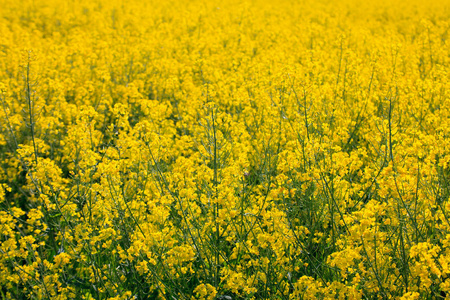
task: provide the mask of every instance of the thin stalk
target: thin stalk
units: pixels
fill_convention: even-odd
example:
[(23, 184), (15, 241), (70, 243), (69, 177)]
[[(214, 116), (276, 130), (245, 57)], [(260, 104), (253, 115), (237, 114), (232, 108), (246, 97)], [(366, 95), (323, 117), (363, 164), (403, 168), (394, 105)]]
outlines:
[(32, 90), (32, 85), (30, 81), (31, 74), (31, 54), (32, 53), (28, 52), (28, 58), (26, 67), (25, 84), (25, 97), (26, 103), (28, 107), (28, 127), (29, 125), (34, 151), (34, 157), (36, 165), (38, 161), (38, 151), (35, 139), (35, 104), (33, 100), (35, 100), (31, 93), (36, 92)]

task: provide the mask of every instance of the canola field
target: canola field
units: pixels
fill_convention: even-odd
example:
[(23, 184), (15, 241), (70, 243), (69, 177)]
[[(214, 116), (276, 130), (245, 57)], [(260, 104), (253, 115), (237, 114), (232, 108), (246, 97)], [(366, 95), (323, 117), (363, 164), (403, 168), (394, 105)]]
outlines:
[(191, 0), (146, 1), (130, 0), (0, 0), (0, 294), (3, 299), (205, 299), (450, 299), (450, 2), (446, 0), (427, 1), (285, 0)]

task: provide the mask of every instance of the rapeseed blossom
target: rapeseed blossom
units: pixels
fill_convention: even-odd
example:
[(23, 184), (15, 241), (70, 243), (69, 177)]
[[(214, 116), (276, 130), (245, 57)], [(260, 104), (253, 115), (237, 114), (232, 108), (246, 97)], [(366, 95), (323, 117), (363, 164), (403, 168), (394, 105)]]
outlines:
[(0, 294), (5, 299), (348, 299), (444, 299), (450, 297), (450, 166), (449, 1), (439, 0), (427, 4), (419, 0), (336, 1), (236, 0), (151, 1), (83, 0), (72, 2), (60, 0), (25, 1), (0, 0), (0, 263)]

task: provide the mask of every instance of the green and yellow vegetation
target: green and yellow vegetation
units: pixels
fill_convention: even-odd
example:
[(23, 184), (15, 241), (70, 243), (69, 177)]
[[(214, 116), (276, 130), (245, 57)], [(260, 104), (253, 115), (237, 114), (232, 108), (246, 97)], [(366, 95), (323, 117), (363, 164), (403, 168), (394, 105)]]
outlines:
[(0, 290), (2, 299), (221, 299), (450, 299), (450, 5), (450, 1), (262, 0), (241, 1), (229, 0), (156, 1), (120, 0), (0, 0)]

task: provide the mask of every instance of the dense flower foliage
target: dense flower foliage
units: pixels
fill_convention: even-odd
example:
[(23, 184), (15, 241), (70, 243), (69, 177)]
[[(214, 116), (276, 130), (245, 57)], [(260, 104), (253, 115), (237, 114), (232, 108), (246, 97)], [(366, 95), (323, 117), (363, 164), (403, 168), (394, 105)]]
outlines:
[(428, 1), (284, 0), (226, 0), (160, 1), (78, 0), (0, 0), (0, 292), (3, 299), (394, 299), (450, 299), (450, 58), (449, 31), (450, 3), (445, 0)]

